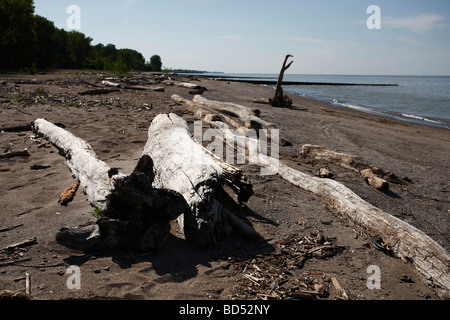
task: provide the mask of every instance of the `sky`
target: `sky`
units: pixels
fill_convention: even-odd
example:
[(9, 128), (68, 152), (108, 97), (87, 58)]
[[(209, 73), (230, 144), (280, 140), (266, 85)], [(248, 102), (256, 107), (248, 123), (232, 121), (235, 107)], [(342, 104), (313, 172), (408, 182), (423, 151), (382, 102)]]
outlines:
[[(129, 48), (141, 52), (148, 61), (153, 54), (161, 55), (164, 68), (188, 69), (234, 73), (279, 73), (286, 54), (294, 55), (294, 63), (287, 73), (298, 74), (414, 75), (450, 75), (450, 0), (444, 0), (269, 0), (68, 0), (35, 0), (35, 13), (55, 22), (56, 27), (69, 30), (67, 21), (74, 17), (72, 12), (67, 13), (68, 6), (75, 5), (80, 8), (79, 21), (80, 31), (93, 39), (92, 44), (115, 44), (117, 48)], [(378, 5), (379, 11), (367, 11), (370, 5)], [(368, 28), (368, 19), (371, 26), (378, 22), (380, 29)]]

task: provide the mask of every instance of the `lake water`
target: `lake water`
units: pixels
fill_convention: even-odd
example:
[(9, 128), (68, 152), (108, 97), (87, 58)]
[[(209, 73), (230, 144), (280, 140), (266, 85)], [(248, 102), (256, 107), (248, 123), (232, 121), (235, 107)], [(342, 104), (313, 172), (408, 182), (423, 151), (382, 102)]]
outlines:
[[(345, 86), (323, 85), (291, 85), (283, 87), (285, 92), (305, 96), (337, 105), (366, 112), (388, 116), (403, 120), (428, 124), (450, 129), (450, 76), (366, 76), (344, 75), (308, 75), (286, 74), (283, 81), (321, 83), (384, 84), (394, 84), (398, 86)], [(217, 74), (217, 77), (228, 77), (270, 80), (277, 80), (278, 75), (274, 74)], [(210, 76), (215, 74), (206, 74)]]

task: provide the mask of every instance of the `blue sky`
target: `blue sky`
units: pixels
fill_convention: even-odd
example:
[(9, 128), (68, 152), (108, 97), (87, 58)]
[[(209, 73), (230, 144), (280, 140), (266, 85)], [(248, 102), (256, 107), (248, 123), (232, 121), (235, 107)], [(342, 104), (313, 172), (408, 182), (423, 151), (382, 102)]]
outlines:
[[(67, 8), (71, 5), (78, 5), (81, 10), (81, 32), (94, 39), (92, 43), (114, 44), (119, 48), (130, 48), (139, 51), (148, 59), (154, 54), (160, 55), (165, 67), (237, 73), (278, 73), (286, 54), (292, 54), (295, 61), (288, 73), (321, 74), (425, 75), (450, 75), (450, 0), (338, 0), (167, 0), (35, 0), (36, 13), (54, 21), (57, 27), (67, 29)], [(371, 15), (366, 12), (369, 5), (377, 5), (381, 11), (381, 30), (368, 30), (366, 22)]]

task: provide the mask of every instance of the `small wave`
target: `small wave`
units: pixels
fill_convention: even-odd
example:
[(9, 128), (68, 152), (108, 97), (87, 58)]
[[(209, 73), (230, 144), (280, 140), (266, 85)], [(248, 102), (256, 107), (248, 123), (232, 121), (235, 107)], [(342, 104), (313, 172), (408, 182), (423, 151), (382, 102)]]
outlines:
[(423, 121), (439, 124), (445, 124), (444, 122), (437, 120), (431, 119), (421, 116), (410, 114), (402, 113), (402, 116), (408, 118), (410, 118)]
[(333, 99), (333, 103), (334, 103), (337, 105), (349, 108), (366, 112), (375, 113), (379, 114), (381, 112), (372, 108), (361, 106), (359, 105), (355, 105), (347, 103), (343, 103), (336, 99)]

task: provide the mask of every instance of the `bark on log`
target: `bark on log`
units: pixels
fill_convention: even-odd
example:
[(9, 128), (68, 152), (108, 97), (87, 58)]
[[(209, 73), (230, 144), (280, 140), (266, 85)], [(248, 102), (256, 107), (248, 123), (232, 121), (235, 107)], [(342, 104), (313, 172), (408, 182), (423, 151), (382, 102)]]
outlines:
[[(405, 261), (412, 262), (418, 271), (428, 280), (439, 288), (443, 297), (450, 298), (450, 257), (444, 248), (420, 230), (372, 205), (365, 201), (344, 185), (333, 180), (314, 177), (291, 168), (285, 165), (278, 160), (258, 153), (254, 158), (249, 160), (263, 167), (277, 168), (279, 175), (287, 181), (326, 200), (336, 211), (372, 233), (379, 235), (389, 244), (393, 254)], [(237, 139), (238, 143), (242, 143), (244, 148), (250, 148), (258, 143), (256, 139), (250, 138)], [(209, 124), (219, 130), (225, 130), (227, 126), (222, 123), (213, 121)]]
[(66, 189), (60, 196), (60, 198), (58, 202), (59, 203), (64, 206), (67, 206), (68, 203), (72, 201), (78, 189), (80, 183), (78, 179), (76, 179), (69, 188)]
[(223, 211), (224, 204), (218, 199), (222, 190), (221, 185), (225, 182), (226, 176), (224, 168), (206, 152), (204, 148), (193, 140), (186, 122), (174, 114), (159, 114), (153, 121), (149, 129), (149, 137), (143, 153), (153, 159), (155, 167), (155, 174), (154, 187), (159, 188), (173, 190), (183, 196), (189, 208), (178, 220), (183, 229), (186, 239), (196, 244), (201, 245), (216, 243), (221, 237), (226, 235), (231, 231), (230, 226), (225, 219)]

